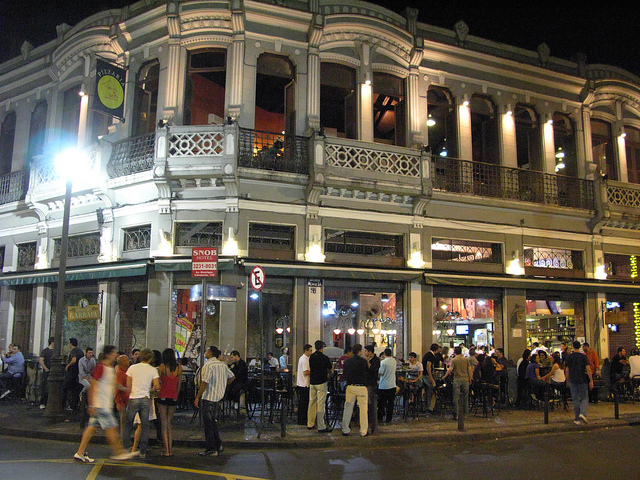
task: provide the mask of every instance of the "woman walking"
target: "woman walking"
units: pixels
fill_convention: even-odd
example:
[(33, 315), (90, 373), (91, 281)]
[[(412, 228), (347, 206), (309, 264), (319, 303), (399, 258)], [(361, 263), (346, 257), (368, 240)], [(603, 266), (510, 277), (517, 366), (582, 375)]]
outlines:
[(162, 363), (159, 367), (158, 371), (161, 385), (157, 402), (162, 431), (162, 435), (165, 451), (163, 455), (168, 457), (173, 456), (172, 445), (173, 441), (172, 422), (172, 418), (175, 413), (182, 375), (182, 367), (177, 363), (175, 353), (171, 348), (167, 348), (162, 353)]

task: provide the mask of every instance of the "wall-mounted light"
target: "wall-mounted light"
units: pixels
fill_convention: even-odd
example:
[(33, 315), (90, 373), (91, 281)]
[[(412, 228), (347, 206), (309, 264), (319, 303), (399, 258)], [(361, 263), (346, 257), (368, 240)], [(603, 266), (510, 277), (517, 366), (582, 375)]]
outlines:
[(357, 292), (353, 292), (352, 294), (352, 298), (351, 307), (356, 308), (359, 306), (359, 296)]
[(252, 300), (257, 300), (259, 297), (259, 293), (254, 291), (255, 292), (253, 292), (249, 295)]
[(429, 127), (436, 125), (436, 121), (433, 118), (431, 114), (430, 115), (429, 113), (428, 118), (426, 122), (426, 125)]
[(326, 257), (322, 252), (322, 247), (320, 235), (314, 234), (309, 241), (308, 250), (305, 256), (305, 260), (309, 262), (320, 263), (324, 262)]
[(381, 297), (381, 302), (384, 303), (388, 302), (389, 300), (388, 294), (382, 294)]
[(506, 273), (513, 275), (525, 275), (525, 270), (520, 264), (519, 255), (517, 250), (512, 252), (512, 259), (509, 265), (506, 269)]
[(158, 128), (162, 128), (166, 127), (167, 123), (168, 123), (167, 120), (163, 119), (159, 119), (161, 120), (158, 120), (157, 125)]
[(238, 256), (238, 245), (234, 238), (234, 232), (232, 227), (229, 227), (228, 232), (228, 237), (223, 247), (222, 251), (222, 255), (227, 256)]
[(85, 84), (82, 84), (78, 92), (78, 95), (82, 97), (86, 96), (86, 88)]
[(411, 252), (409, 260), (407, 261), (407, 265), (411, 268), (423, 268), (426, 262), (423, 261), (422, 254), (420, 250), (420, 245), (418, 242), (414, 242), (411, 247)]
[(463, 101), (462, 105), (466, 107), (468, 107), (470, 103), (468, 94), (464, 94), (463, 97)]
[(356, 333), (356, 329), (352, 327), (351, 327), (346, 331), (351, 335), (352, 335)]
[[(447, 147), (443, 145), (439, 153), (439, 156), (443, 157), (447, 157), (448, 156), (448, 152), (446, 148)], [(446, 137), (445, 140), (444, 138), (445, 142), (446, 142)]]
[(377, 335), (380, 331), (380, 330), (377, 325), (377, 323), (375, 320), (373, 323), (372, 333), (375, 335)]
[(452, 336), (454, 334), (454, 330), (450, 328), (448, 329), (447, 329), (446, 333), (450, 336)]

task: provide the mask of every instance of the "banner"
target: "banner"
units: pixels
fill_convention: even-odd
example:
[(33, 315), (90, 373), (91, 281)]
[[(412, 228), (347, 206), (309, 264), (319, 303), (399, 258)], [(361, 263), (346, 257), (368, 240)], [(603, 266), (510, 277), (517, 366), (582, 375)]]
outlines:
[(126, 70), (117, 66), (100, 59), (96, 59), (96, 88), (92, 108), (98, 111), (118, 118), (123, 120), (123, 112), (125, 93)]

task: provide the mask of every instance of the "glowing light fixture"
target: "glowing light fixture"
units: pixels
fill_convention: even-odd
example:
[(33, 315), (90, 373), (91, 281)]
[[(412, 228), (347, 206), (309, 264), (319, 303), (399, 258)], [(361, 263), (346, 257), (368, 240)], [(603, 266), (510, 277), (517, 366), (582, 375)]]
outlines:
[(233, 228), (229, 227), (227, 240), (223, 246), (222, 255), (227, 256), (238, 256), (238, 245), (234, 238)]
[(347, 331), (350, 335), (354, 335), (352, 334), (356, 333), (356, 329), (352, 327), (347, 330)]
[(430, 115), (429, 113), (428, 118), (426, 123), (428, 127), (436, 125), (436, 122), (434, 118), (433, 120), (431, 113)]

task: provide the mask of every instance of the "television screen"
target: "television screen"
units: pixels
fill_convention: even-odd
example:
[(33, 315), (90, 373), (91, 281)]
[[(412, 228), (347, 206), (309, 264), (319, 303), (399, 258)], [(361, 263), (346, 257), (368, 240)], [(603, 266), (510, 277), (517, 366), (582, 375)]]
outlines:
[(606, 302), (606, 307), (607, 309), (620, 308), (621, 306), (619, 302), (608, 302), (610, 301)]
[(456, 335), (468, 335), (469, 333), (469, 325), (456, 325)]

